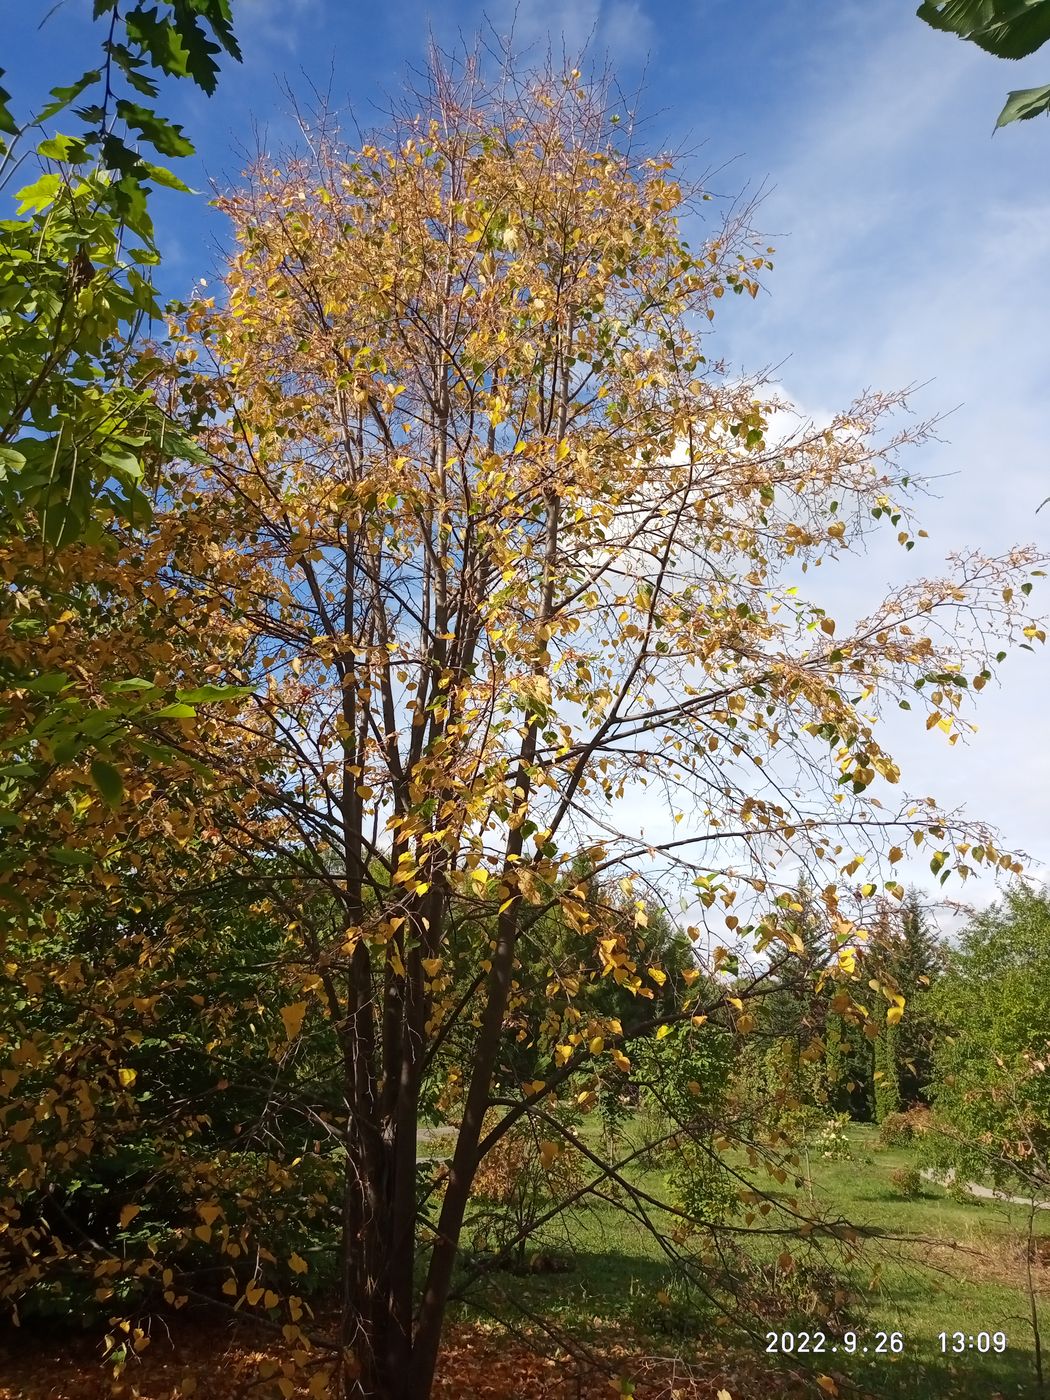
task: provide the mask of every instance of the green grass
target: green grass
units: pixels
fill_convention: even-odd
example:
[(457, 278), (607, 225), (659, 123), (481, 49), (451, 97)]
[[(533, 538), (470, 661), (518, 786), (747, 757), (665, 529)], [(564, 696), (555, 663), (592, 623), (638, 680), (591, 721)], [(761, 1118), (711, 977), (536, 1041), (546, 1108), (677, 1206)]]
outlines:
[[(901, 1361), (870, 1357), (853, 1361), (854, 1374), (867, 1376), (878, 1394), (921, 1397), (944, 1394), (988, 1397), (998, 1390), (1005, 1395), (1034, 1395), (1034, 1350), (1025, 1280), (1023, 1241), (1027, 1225), (1026, 1210), (989, 1201), (957, 1200), (936, 1184), (925, 1182), (918, 1199), (901, 1199), (890, 1181), (895, 1168), (916, 1166), (916, 1153), (909, 1148), (880, 1149), (875, 1128), (856, 1126), (850, 1132), (853, 1161), (821, 1164), (813, 1171), (818, 1199), (859, 1226), (872, 1226), (898, 1236), (918, 1235), (939, 1245), (889, 1243), (878, 1246), (882, 1268), (878, 1287), (868, 1291), (865, 1299), (871, 1328), (902, 1333), (906, 1349)], [(947, 1358), (940, 1353), (939, 1333), (966, 1333), (1005, 1331), (1010, 1345), (1003, 1356), (981, 1356), (975, 1349)], [(1050, 1308), (1044, 1295), (1040, 1311), (1042, 1327), (1050, 1334)], [(1050, 1222), (1045, 1211), (1036, 1220), (1039, 1235), (1050, 1234)]]
[[(907, 1400), (956, 1395), (970, 1400), (1035, 1396), (1034, 1352), (1022, 1244), (1028, 1216), (1024, 1209), (989, 1201), (959, 1201), (935, 1184), (924, 1182), (920, 1197), (902, 1200), (890, 1180), (894, 1169), (917, 1165), (913, 1149), (880, 1147), (875, 1128), (857, 1125), (850, 1130), (852, 1161), (812, 1161), (815, 1208), (825, 1217), (882, 1232), (882, 1238), (866, 1243), (852, 1264), (836, 1256), (835, 1271), (850, 1283), (849, 1325), (857, 1334), (858, 1354), (845, 1355), (839, 1333), (845, 1324), (824, 1327), (827, 1351), (819, 1360), (818, 1371), (851, 1377), (869, 1394)], [(663, 1354), (688, 1353), (731, 1334), (734, 1323), (688, 1301), (672, 1286), (668, 1302), (658, 1300), (670, 1281), (668, 1262), (653, 1234), (612, 1207), (600, 1204), (575, 1213), (544, 1231), (541, 1249), (574, 1259), (573, 1272), (515, 1276), (499, 1273), (485, 1280), (474, 1296), (481, 1307), (499, 1313), (516, 1309), (524, 1326), (541, 1314), (569, 1333), (599, 1338), (605, 1328), (629, 1329)], [(1006, 1354), (941, 1355), (938, 1333), (1006, 1332)], [(900, 1332), (905, 1348), (902, 1356), (875, 1355), (875, 1334)], [(637, 1171), (633, 1179), (659, 1198), (667, 1188), (663, 1172)], [(1050, 1343), (1050, 1301), (1044, 1293), (1039, 1311), (1042, 1327)], [(757, 1238), (751, 1251), (755, 1258), (771, 1258), (770, 1246)], [(1049, 1210), (1038, 1217), (1038, 1233), (1050, 1236)], [(743, 1339), (740, 1346), (761, 1352), (766, 1342)], [(768, 1330), (788, 1330), (791, 1324), (771, 1318)], [(670, 1217), (655, 1216), (657, 1226), (670, 1231)]]

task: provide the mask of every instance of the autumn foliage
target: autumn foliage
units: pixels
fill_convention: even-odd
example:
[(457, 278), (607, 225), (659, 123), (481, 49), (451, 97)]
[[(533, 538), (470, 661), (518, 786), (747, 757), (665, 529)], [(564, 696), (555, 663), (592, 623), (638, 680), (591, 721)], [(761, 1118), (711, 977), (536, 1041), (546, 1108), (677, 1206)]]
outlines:
[[(952, 739), (1006, 645), (1044, 635), (1025, 609), (1035, 553), (957, 559), (946, 576), (904, 587), (850, 628), (803, 595), (814, 564), (830, 564), (877, 528), (914, 544), (903, 455), (926, 429), (894, 426), (902, 397), (870, 393), (818, 428), (760, 384), (719, 371), (706, 339), (720, 301), (755, 295), (772, 263), (739, 214), (723, 219), (669, 158), (640, 150), (603, 91), (569, 74), (508, 75), (495, 87), (438, 69), (415, 114), (354, 151), (319, 136), (310, 155), (261, 161), (223, 202), (236, 241), (221, 296), (196, 298), (174, 324), (166, 407), (196, 448), (164, 471), (148, 541), (115, 524), (113, 565), (82, 560), (79, 606), (46, 619), (54, 667), (75, 648), (92, 696), (143, 672), (158, 697), (189, 687), (108, 755), (121, 780), (109, 803), (88, 771), (53, 776), (31, 799), (76, 856), (61, 901), (31, 859), (20, 874), (33, 913), (8, 951), (2, 993), (4, 1297), (14, 1306), (72, 1275), (89, 1284), (115, 1348), (145, 1346), (144, 1309), (202, 1297), (261, 1319), (295, 1358), (283, 1394), (316, 1375), (316, 1393), (421, 1400), (432, 1391), (444, 1321), (477, 1193), (515, 1144), (538, 1143), (545, 1171), (566, 1155), (562, 1196), (598, 1189), (644, 1220), (653, 1216), (620, 1161), (564, 1120), (638, 1093), (638, 1070), (672, 1033), (738, 1039), (760, 1028), (769, 987), (803, 983), (861, 1031), (900, 1018), (900, 996), (859, 972), (873, 898), (903, 895), (892, 868), (908, 845), (924, 848), (937, 873), (1015, 864), (990, 833), (901, 790), (898, 768), (877, 737), (879, 712), (903, 702)], [(701, 1280), (720, 1241), (718, 1223), (668, 1198), (669, 1251)], [(708, 1158), (735, 1145), (734, 1115), (698, 1126), (683, 1092), (666, 1135), (695, 1133)], [(84, 1164), (108, 1161), (124, 1184), (97, 1207), (70, 1208)], [(822, 956), (804, 947), (793, 918), (797, 865), (810, 871)], [(816, 1237), (802, 1201), (764, 1198), (787, 1250)], [(419, 1130), (438, 1118), (455, 1129), (448, 1164), (419, 1161)], [(783, 1143), (748, 1143), (781, 1185), (790, 1170)], [(672, 938), (656, 926), (668, 906), (685, 912)], [(131, 1171), (121, 1157), (132, 1137), (147, 1144)], [(149, 764), (151, 742), (165, 745), (163, 777)]]

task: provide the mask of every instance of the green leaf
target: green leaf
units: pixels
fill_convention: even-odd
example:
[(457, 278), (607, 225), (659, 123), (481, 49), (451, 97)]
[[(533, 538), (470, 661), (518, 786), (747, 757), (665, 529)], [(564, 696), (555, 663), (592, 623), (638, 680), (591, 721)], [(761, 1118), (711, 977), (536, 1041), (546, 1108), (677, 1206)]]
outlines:
[(1008, 98), (996, 122), (996, 130), (1016, 120), (1024, 120), (1047, 113), (1050, 109), (1050, 85), (1046, 86), (1013, 91), (1008, 94)]
[(116, 103), (117, 115), (131, 128), (139, 132), (143, 138), (162, 154), (173, 157), (193, 155), (194, 147), (185, 136), (181, 127), (158, 115), (155, 111), (123, 99)]
[(156, 691), (156, 685), (142, 678), (129, 678), (121, 681), (106, 684), (103, 688), (108, 694), (120, 694), (132, 691)]
[(178, 700), (183, 702), (198, 703), (213, 701), (225, 701), (243, 699), (253, 694), (253, 687), (213, 684), (207, 684), (202, 686), (187, 690), (180, 690), (176, 692)]
[(125, 175), (113, 188), (114, 203), (123, 221), (129, 229), (138, 234), (146, 242), (152, 246), (154, 237), (153, 226), (147, 208), (146, 193), (140, 181), (130, 175)]
[(110, 763), (101, 759), (94, 759), (90, 766), (91, 779), (103, 799), (111, 809), (119, 808), (124, 796), (124, 785), (120, 772)]
[(24, 468), (26, 460), (24, 454), (13, 448), (0, 445), (0, 481), (4, 480), (9, 471), (19, 472)]
[(152, 179), (156, 184), (181, 192), (192, 193), (191, 189), (175, 175), (164, 167), (147, 162), (142, 162), (147, 177)]
[(143, 468), (139, 459), (131, 453), (120, 448), (106, 447), (100, 451), (99, 456), (109, 470), (122, 480), (139, 481), (143, 476)]
[[(189, 6), (176, 10), (175, 21), (180, 40), (187, 52), (186, 67), (188, 74), (209, 96), (214, 90), (218, 74), (218, 67), (213, 56), (220, 52), (220, 47), (209, 40), (195, 17), (188, 13)], [(229, 25), (229, 7), (225, 0), (197, 0), (196, 8), (205, 13), (223, 48), (240, 60), (240, 53)]]
[(95, 857), (89, 852), (62, 847), (53, 849), (50, 853), (53, 859), (61, 864), (85, 867), (93, 864)]
[(164, 718), (188, 718), (196, 716), (196, 711), (193, 705), (184, 703), (174, 703), (152, 712), (151, 718), (157, 719)]
[(999, 58), (1020, 59), (1034, 52), (1050, 39), (1050, 0), (926, 0), (918, 9), (916, 14), (934, 28), (953, 33)]
[(44, 674), (22, 683), (22, 688), (34, 693), (47, 694), (54, 694), (62, 690), (68, 682), (68, 676), (64, 671)]
[[(11, 94), (0, 85), (0, 131), (13, 136), (18, 136), (19, 128), (8, 105)], [(0, 77), (3, 77), (4, 70), (0, 68)]]
[(37, 153), (46, 158), (73, 164), (82, 163), (89, 159), (84, 140), (59, 134), (41, 142), (37, 148)]
[(36, 116), (33, 124), (38, 124), (49, 120), (78, 97), (89, 87), (101, 80), (102, 74), (100, 69), (87, 70), (74, 84), (50, 89), (50, 95), (54, 100), (43, 108)]
[(125, 16), (125, 27), (129, 39), (140, 46), (145, 52), (151, 65), (170, 76), (183, 77), (189, 76), (188, 63), (189, 55), (176, 29), (169, 20), (161, 20), (156, 9), (147, 10), (140, 5)]
[(30, 211), (39, 212), (53, 204), (62, 186), (62, 177), (56, 173), (42, 175), (32, 184), (24, 187), (16, 193), (16, 198), (20, 201), (16, 211), (19, 215)]

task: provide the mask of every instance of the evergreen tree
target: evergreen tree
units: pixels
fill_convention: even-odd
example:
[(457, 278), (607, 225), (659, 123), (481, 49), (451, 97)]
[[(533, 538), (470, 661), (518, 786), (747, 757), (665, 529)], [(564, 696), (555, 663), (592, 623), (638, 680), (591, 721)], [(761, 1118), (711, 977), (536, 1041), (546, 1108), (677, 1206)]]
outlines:
[(905, 1108), (923, 1102), (923, 1092), (932, 1075), (935, 1028), (930, 1006), (929, 992), (942, 967), (942, 954), (939, 942), (931, 930), (920, 893), (913, 888), (908, 893), (899, 912), (894, 915), (887, 913), (879, 928), (873, 948), (872, 965), (876, 977), (896, 988), (905, 999), (904, 1016), (894, 1030), (894, 1065), (900, 1101)]
[(873, 1055), (871, 1043), (864, 1034), (862, 1028), (833, 1011), (828, 1017), (825, 1035), (825, 1071), (828, 1087), (827, 1094), (829, 1106), (837, 1113), (847, 1113), (853, 1121), (870, 1122), (874, 1114), (873, 1091)]
[(874, 1095), (876, 1120), (881, 1124), (889, 1114), (900, 1112), (901, 1107), (901, 1095), (898, 1068), (898, 1025), (887, 1024), (880, 1031), (875, 1043), (874, 1056)]

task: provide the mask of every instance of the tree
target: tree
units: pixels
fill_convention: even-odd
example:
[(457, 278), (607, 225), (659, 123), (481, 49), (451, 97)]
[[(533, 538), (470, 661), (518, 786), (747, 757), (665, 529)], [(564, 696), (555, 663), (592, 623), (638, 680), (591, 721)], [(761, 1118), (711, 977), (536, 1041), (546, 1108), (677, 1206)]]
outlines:
[[(299, 1302), (244, 1281), (220, 1254), (237, 1307), (280, 1320), (290, 1341), (328, 1346), (334, 1386), (346, 1395), (422, 1400), (430, 1393), (447, 1304), (472, 1282), (458, 1254), (480, 1165), (509, 1134), (527, 1128), (548, 1155), (577, 1154), (586, 1184), (658, 1231), (671, 1259), (710, 1289), (710, 1248), (734, 1248), (715, 1220), (639, 1189), (621, 1158), (566, 1130), (563, 1112), (593, 1113), (610, 1078), (630, 1089), (649, 1045), (689, 1028), (691, 1057), (713, 1066), (725, 1041), (759, 1032), (766, 995), (814, 979), (863, 1023), (880, 1014), (853, 1002), (857, 932), (875, 885), (851, 886), (865, 856), (889, 893), (906, 836), (927, 847), (937, 872), (1017, 864), (985, 828), (945, 818), (931, 800), (888, 796), (899, 775), (870, 718), (881, 704), (915, 704), (933, 729), (955, 733), (970, 689), (981, 689), (1009, 640), (1045, 636), (1025, 609), (1034, 552), (960, 559), (948, 577), (901, 589), (852, 630), (801, 598), (784, 572), (830, 560), (883, 521), (911, 546), (898, 452), (924, 434), (885, 427), (899, 397), (867, 395), (827, 425), (770, 430), (776, 402), (708, 363), (702, 336), (725, 294), (756, 295), (769, 257), (738, 211), (691, 250), (679, 221), (708, 206), (676, 177), (673, 159), (638, 152), (603, 90), (569, 74), (504, 75), (496, 88), (437, 69), (421, 113), (351, 152), (317, 140), (312, 156), (262, 162), (224, 203), (238, 238), (222, 301), (198, 297), (182, 319), (179, 356), (199, 366), (193, 383), (173, 372), (169, 412), (185, 411), (207, 458), (168, 465), (155, 505), (164, 548), (150, 560), (167, 606), (217, 618), (215, 665), (227, 676), (234, 636), (256, 696), (240, 713), (179, 719), (181, 753), (230, 782), (201, 794), (193, 840), (221, 852), (249, 887), (270, 859), (283, 865), (255, 902), (289, 937), (275, 968), (283, 1030), (267, 1039), (275, 1063), (306, 1057), (338, 1092), (317, 1119), (340, 1170), (339, 1323), (334, 1341), (311, 1329)], [(796, 928), (793, 887), (776, 883), (779, 861), (808, 866), (829, 955), (814, 969)], [(419, 1123), (435, 1106), (458, 1130), (447, 1174), (418, 1162)], [(802, 1247), (821, 1231), (771, 1188), (762, 1221)], [(718, 945), (702, 967), (690, 953), (702, 923), (761, 952), (751, 971)], [(163, 866), (143, 872), (141, 897), (164, 909), (172, 896)], [(667, 826), (642, 828), (633, 804), (658, 794)], [(733, 1121), (703, 1129), (716, 1155), (735, 1142)], [(221, 1202), (208, 1226), (225, 1252), (233, 1236)], [(652, 916), (654, 904), (693, 920), (679, 931)], [(779, 1143), (767, 1162), (778, 1184), (786, 1179)]]
[(911, 1107), (923, 1102), (923, 1092), (931, 1077), (937, 1030), (929, 1006), (929, 993), (938, 978), (942, 962), (940, 944), (930, 929), (920, 893), (912, 888), (907, 894), (898, 919), (899, 932), (894, 941), (887, 966), (889, 973), (906, 1000), (904, 1014), (897, 1026), (897, 1057), (901, 1099), (906, 1106)]
[[(935, 28), (950, 32), (977, 45), (997, 57), (1016, 60), (1035, 52), (1050, 39), (1050, 0), (924, 0), (917, 10), (917, 15)], [(1011, 91), (997, 121), (997, 128), (1016, 120), (1025, 120), (1050, 111), (1050, 85), (1040, 87)]]
[(860, 1024), (832, 1011), (828, 1017), (825, 1035), (825, 1068), (829, 1106), (837, 1113), (845, 1113), (854, 1121), (870, 1121), (875, 1112), (873, 1047)]
[(1038, 1219), (1050, 1196), (1050, 901), (1044, 891), (1018, 882), (998, 903), (976, 915), (963, 931), (957, 947), (948, 951), (944, 972), (930, 997), (941, 1031), (936, 1047), (933, 1082), (929, 1092), (935, 1109), (934, 1130), (924, 1136), (925, 1154), (932, 1167), (949, 1170), (964, 1183), (986, 1180), (1029, 1203), (1024, 1249), (1037, 1390), (1041, 1396), (1045, 1388), (1037, 1276), (1033, 1267), (1038, 1259)]
[(944, 974), (930, 995), (940, 1026), (931, 1096), (944, 1132), (937, 1143), (942, 1162), (970, 1180), (989, 1175), (995, 1183), (1029, 1195), (1050, 1195), (1050, 1074), (1047, 1070), (1047, 1028), (1050, 1024), (1050, 901), (1042, 891), (1019, 883), (989, 909), (976, 915), (964, 929), (957, 947), (948, 951)]
[(901, 1106), (901, 1095), (898, 1062), (898, 1024), (888, 1024), (881, 1027), (874, 1048), (874, 1096), (876, 1120), (881, 1124), (889, 1115), (899, 1113)]
[[(40, 177), (17, 191), (17, 218), (5, 220), (0, 265), (4, 333), (0, 358), (0, 497), (7, 528), (40, 535), (50, 547), (86, 534), (95, 515), (146, 518), (149, 499), (140, 488), (145, 470), (175, 426), (156, 410), (151, 386), (158, 365), (133, 348), (140, 325), (162, 316), (150, 278), (158, 257), (148, 206), (151, 183), (187, 191), (180, 179), (142, 154), (143, 145), (163, 157), (187, 157), (195, 149), (181, 128), (141, 101), (159, 96), (154, 74), (190, 78), (209, 94), (216, 88), (218, 52), (240, 57), (230, 20), (230, 0), (202, 0), (120, 10), (118, 0), (97, 0), (93, 14), (103, 25), (99, 62), (70, 85), (56, 87), (42, 111), (19, 121), (8, 106), (10, 95), (0, 87), (0, 191), (31, 157)], [(80, 122), (73, 134), (53, 130), (54, 120)], [(40, 136), (33, 153), (22, 150), (33, 132)], [(178, 438), (167, 450), (186, 451), (187, 441)]]
[[(101, 809), (119, 806), (125, 788), (120, 766), (130, 756), (140, 761), (152, 742), (154, 763), (166, 759), (154, 729), (172, 705), (192, 702), (141, 677), (135, 660), (126, 668), (111, 665), (121, 645), (105, 612), (123, 594), (137, 563), (119, 548), (149, 526), (151, 493), (163, 460), (194, 455), (193, 443), (160, 408), (155, 392), (162, 361), (140, 341), (143, 329), (163, 316), (151, 279), (159, 261), (148, 204), (153, 185), (187, 189), (177, 177), (143, 153), (150, 148), (163, 159), (193, 153), (191, 141), (150, 104), (158, 95), (157, 76), (189, 77), (208, 94), (215, 89), (220, 51), (239, 57), (227, 0), (120, 8), (115, 0), (98, 0), (93, 10), (102, 27), (98, 64), (69, 85), (55, 87), (42, 112), (17, 119), (0, 88), (0, 192), (33, 168), (38, 176), (17, 191), (15, 217), (3, 220), (0, 255), (0, 568), (5, 583), (0, 605), (0, 927), (22, 925), (42, 883), (64, 879), (70, 865), (93, 858), (84, 839), (99, 823), (68, 820), (71, 791), (84, 812), (92, 787)], [(137, 641), (155, 660), (166, 644), (139, 631)]]

